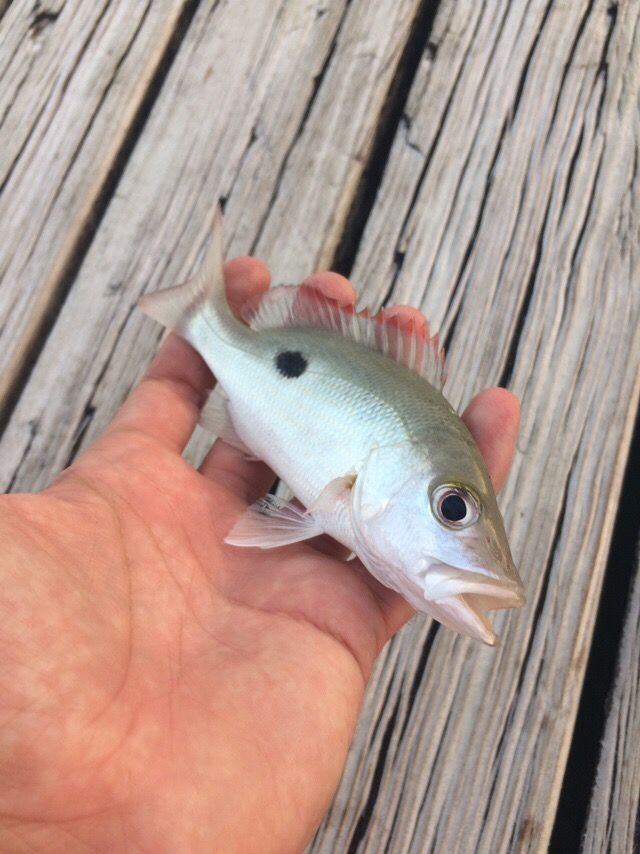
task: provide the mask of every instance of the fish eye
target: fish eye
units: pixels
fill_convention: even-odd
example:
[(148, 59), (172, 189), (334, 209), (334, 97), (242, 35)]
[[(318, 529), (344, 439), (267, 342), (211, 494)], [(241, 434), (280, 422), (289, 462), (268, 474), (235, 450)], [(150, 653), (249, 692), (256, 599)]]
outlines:
[(470, 491), (460, 487), (449, 485), (443, 485), (436, 488), (432, 493), (431, 502), (432, 509), (439, 522), (448, 528), (459, 529), (465, 528), (477, 521), (479, 514), (479, 502)]

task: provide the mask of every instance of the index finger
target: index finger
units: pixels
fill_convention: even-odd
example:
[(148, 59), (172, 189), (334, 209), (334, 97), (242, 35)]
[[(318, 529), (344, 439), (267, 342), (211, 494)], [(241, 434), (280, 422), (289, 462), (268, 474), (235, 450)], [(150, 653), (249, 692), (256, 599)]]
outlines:
[(484, 459), (496, 493), (502, 488), (513, 459), (520, 421), (520, 404), (518, 398), (506, 389), (494, 387), (481, 392), (473, 398), (462, 417), (473, 436)]

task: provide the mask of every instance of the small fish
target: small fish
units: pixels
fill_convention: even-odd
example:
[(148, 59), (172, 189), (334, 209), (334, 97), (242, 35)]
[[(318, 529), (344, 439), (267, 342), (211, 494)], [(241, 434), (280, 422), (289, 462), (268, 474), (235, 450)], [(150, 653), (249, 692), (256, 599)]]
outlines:
[(502, 519), (486, 467), (469, 431), (443, 395), (444, 361), (438, 342), (414, 325), (400, 328), (396, 322), (345, 308), (305, 285), (275, 287), (263, 295), (247, 326), (234, 317), (226, 300), (223, 275), (222, 216), (217, 212), (211, 244), (201, 272), (185, 284), (141, 297), (140, 307), (154, 319), (178, 332), (200, 352), (219, 382), (203, 410), (201, 424), (244, 452), (269, 464), (307, 510), (269, 495), (257, 502), (238, 521), (225, 540), (236, 546), (270, 548), (298, 542), (326, 533), (354, 552), (374, 577), (449, 628), (493, 646), (497, 639), (486, 612), (523, 605), (523, 587), (512, 559)]

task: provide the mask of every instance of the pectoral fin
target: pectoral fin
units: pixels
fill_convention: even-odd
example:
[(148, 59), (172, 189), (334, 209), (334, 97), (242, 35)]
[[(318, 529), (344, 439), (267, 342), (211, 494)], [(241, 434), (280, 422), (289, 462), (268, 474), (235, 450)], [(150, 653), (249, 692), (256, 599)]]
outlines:
[(265, 549), (274, 548), (309, 539), (323, 533), (322, 529), (312, 515), (290, 502), (286, 502), (272, 495), (267, 495), (256, 502), (240, 517), (225, 539), (226, 543), (242, 547), (255, 547)]
[(346, 500), (350, 500), (351, 491), (356, 478), (355, 473), (350, 473), (344, 476), (336, 478), (329, 482), (309, 508), (308, 513), (329, 513), (333, 512), (340, 501)]

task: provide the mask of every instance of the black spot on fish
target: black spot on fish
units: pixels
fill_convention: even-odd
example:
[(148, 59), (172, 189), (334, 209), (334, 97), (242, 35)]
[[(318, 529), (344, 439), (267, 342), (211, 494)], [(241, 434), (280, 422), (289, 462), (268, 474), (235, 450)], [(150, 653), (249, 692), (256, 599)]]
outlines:
[(283, 376), (287, 378), (296, 378), (302, 375), (307, 368), (308, 362), (304, 355), (298, 351), (285, 350), (277, 354), (275, 362), (278, 372)]

